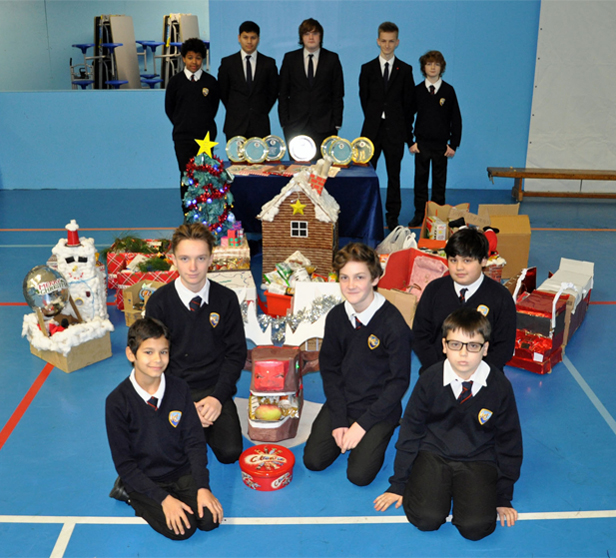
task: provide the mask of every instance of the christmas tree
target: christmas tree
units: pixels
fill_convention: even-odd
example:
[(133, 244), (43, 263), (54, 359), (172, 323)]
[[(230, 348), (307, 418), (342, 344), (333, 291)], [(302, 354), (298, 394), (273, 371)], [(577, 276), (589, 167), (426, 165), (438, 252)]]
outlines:
[(230, 209), (233, 205), (233, 196), (229, 190), (233, 177), (225, 171), (223, 161), (216, 156), (210, 157), (205, 152), (198, 155), (188, 163), (182, 179), (182, 184), (188, 188), (184, 198), (185, 223), (200, 222), (207, 226), (217, 239), (224, 235), (236, 220)]

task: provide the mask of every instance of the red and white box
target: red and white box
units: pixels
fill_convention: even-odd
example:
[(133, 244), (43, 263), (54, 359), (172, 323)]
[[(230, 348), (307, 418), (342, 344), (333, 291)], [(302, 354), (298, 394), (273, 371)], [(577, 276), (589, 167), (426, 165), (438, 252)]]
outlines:
[(241, 455), (239, 461), (243, 482), (251, 489), (262, 491), (272, 491), (281, 489), (288, 485), (292, 479), (295, 460), (294, 454), (288, 449), (282, 446), (274, 444), (260, 444), (246, 450)]

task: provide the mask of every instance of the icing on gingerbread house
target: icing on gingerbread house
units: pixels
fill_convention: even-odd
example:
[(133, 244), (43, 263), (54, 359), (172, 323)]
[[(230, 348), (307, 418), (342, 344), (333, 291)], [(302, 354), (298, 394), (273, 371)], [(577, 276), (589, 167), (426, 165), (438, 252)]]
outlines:
[(341, 209), (335, 199), (323, 188), (329, 167), (326, 161), (320, 160), (317, 164), (296, 174), (277, 196), (262, 206), (262, 211), (257, 217), (262, 223), (263, 271), (274, 269), (276, 264), (283, 261), (297, 250), (309, 259), (319, 273), (326, 274), (332, 270), (333, 254), (338, 250), (338, 215)]

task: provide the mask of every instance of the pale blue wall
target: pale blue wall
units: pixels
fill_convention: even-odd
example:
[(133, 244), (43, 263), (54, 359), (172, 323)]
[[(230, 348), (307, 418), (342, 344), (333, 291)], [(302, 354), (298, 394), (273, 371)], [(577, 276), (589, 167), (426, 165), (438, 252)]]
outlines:
[[(435, 48), (444, 52), (448, 65), (445, 79), (456, 87), (462, 111), (464, 127), (462, 145), (450, 166), (448, 188), (509, 188), (509, 184), (490, 185), (485, 170), (487, 166), (523, 166), (525, 161), (532, 95), (540, 0), (493, 1), (470, 1), (408, 0), (395, 2), (378, 0), (328, 2), (291, 0), (265, 1), (209, 0), (213, 71), (214, 75), (221, 57), (238, 50), (237, 28), (244, 19), (254, 19), (262, 28), (261, 50), (281, 62), (284, 52), (297, 48), (297, 28), (302, 19), (315, 16), (325, 27), (325, 46), (339, 53), (344, 68), (346, 89), (344, 122), (341, 135), (351, 139), (359, 136), (362, 120), (357, 88), (360, 65), (379, 54), (375, 43), (378, 24), (385, 20), (395, 21), (401, 29), (398, 57), (413, 65), (418, 80), (417, 59), (424, 51)], [(174, 187), (177, 181), (176, 163), (170, 136), (171, 128), (163, 112), (163, 91), (71, 92), (29, 93), (0, 93), (0, 188), (151, 188)], [(413, 166), (411, 156), (406, 155), (403, 166), (402, 186), (412, 187)], [(25, 170), (35, 158), (41, 173), (36, 180)], [(153, 2), (162, 5), (158, 19), (162, 23), (162, 14), (179, 10), (163, 9), (168, 2)], [(47, 2), (47, 7), (54, 4), (87, 5), (91, 2)], [(125, 6), (141, 3), (137, 2), (92, 2)], [(275, 131), (280, 132), (275, 108), (272, 114)], [(6, 57), (4, 41), (0, 38), (3, 65)], [(221, 130), (224, 113), (222, 108), (217, 119)], [(132, 14), (119, 6), (118, 13)], [(18, 2), (27, 5), (41, 2)]]

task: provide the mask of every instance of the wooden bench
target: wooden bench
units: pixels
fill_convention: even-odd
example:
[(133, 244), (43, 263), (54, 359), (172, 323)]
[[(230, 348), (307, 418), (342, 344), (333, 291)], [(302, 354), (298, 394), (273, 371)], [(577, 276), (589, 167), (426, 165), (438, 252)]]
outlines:
[(502, 167), (487, 167), (488, 178), (494, 183), (494, 177), (503, 177), (514, 178), (514, 186), (512, 190), (512, 197), (518, 201), (522, 201), (524, 197), (563, 197), (586, 198), (616, 199), (616, 193), (569, 192), (545, 191), (524, 191), (524, 178), (574, 180), (591, 180), (612, 181), (616, 180), (616, 170), (590, 170), (568, 169), (550, 169)]

